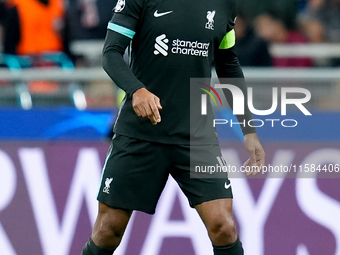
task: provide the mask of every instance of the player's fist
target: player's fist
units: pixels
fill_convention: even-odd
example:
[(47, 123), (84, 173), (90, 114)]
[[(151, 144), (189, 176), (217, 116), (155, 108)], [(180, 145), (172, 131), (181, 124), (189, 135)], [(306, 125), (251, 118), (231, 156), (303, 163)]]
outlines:
[(132, 105), (135, 112), (138, 116), (145, 117), (149, 118), (153, 125), (155, 125), (160, 122), (161, 122), (161, 117), (159, 112), (162, 108), (161, 104), (160, 103), (160, 99), (152, 93), (147, 90), (148, 89), (142, 88), (137, 90), (136, 90), (132, 96)]

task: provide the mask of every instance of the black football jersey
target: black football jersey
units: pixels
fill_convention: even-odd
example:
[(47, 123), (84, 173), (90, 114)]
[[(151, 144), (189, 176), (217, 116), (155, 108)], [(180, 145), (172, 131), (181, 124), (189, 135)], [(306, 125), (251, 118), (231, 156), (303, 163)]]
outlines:
[[(150, 141), (173, 144), (189, 144), (193, 142), (200, 144), (215, 144), (219, 142), (213, 124), (213, 117), (211, 106), (207, 107), (211, 113), (201, 117), (200, 103), (199, 98), (192, 100), (189, 95), (193, 90), (190, 86), (190, 78), (210, 78), (215, 54), (218, 49), (229, 49), (235, 44), (235, 37), (233, 28), (235, 17), (235, 0), (211, 0), (207, 1), (197, 0), (119, 0), (115, 8), (113, 17), (108, 26), (109, 29), (132, 39), (131, 64), (131, 69), (134, 76), (145, 85), (148, 90), (159, 97), (163, 108), (160, 112), (162, 121), (156, 125), (152, 125), (151, 121), (147, 118), (138, 117), (132, 107), (132, 97), (127, 96), (122, 104), (113, 131), (119, 134)], [(193, 115), (193, 109), (198, 116), (197, 121)]]

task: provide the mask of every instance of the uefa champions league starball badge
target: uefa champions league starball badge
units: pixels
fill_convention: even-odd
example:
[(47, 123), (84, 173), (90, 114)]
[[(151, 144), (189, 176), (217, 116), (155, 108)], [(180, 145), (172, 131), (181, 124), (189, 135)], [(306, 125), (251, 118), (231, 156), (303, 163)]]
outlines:
[(118, 1), (114, 9), (115, 12), (120, 12), (124, 9), (125, 5), (125, 0), (118, 0)]

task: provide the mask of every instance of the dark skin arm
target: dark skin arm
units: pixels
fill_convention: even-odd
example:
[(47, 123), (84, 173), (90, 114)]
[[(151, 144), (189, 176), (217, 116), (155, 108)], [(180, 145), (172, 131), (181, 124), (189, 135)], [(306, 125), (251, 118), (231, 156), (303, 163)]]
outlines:
[[(219, 50), (215, 56), (216, 67), (216, 71), (219, 78), (237, 78), (237, 85), (242, 91), (245, 96), (247, 89), (242, 70), (237, 57), (235, 53), (231, 47), (231, 49)], [(261, 171), (262, 167), (265, 163), (265, 153), (263, 148), (259, 140), (255, 129), (243, 128), (244, 138), (244, 144), (245, 148), (249, 154), (249, 157), (243, 165), (249, 171), (245, 173), (248, 176), (255, 175)], [(228, 102), (231, 106), (233, 105), (232, 96), (229, 90), (224, 90), (224, 93)], [(245, 104), (246, 115), (240, 117), (239, 122), (244, 118), (247, 120), (253, 118), (248, 108)]]
[(133, 108), (136, 114), (141, 117), (149, 118), (151, 122), (155, 125), (161, 121), (159, 110), (162, 109), (159, 98), (155, 95), (147, 90), (143, 84), (133, 75), (130, 69), (123, 59), (124, 52), (130, 43), (130, 38), (112, 31), (108, 31), (105, 42), (103, 52), (103, 68), (117, 85), (125, 91), (129, 97), (132, 97), (132, 102)]

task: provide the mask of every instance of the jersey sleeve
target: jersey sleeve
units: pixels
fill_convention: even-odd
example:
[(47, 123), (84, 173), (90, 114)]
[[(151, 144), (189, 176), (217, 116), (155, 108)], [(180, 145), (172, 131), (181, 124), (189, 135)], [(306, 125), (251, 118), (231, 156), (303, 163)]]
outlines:
[[(233, 81), (234, 85), (238, 87), (242, 91), (243, 95), (247, 95), (247, 86), (243, 74), (242, 69), (240, 65), (236, 54), (233, 48), (236, 40), (234, 28), (236, 17), (236, 7), (235, 0), (231, 0), (231, 7), (230, 12), (229, 19), (227, 23), (226, 33), (221, 42), (219, 46), (215, 51), (214, 57), (215, 63), (216, 71), (218, 78), (235, 78), (231, 81)], [(240, 123), (248, 123), (248, 121), (252, 119), (252, 114), (249, 109), (247, 103), (246, 105), (247, 100), (245, 100), (244, 105), (245, 113), (242, 115), (237, 115), (237, 118)], [(241, 125), (241, 128), (244, 135), (251, 133), (256, 133), (256, 129), (247, 125)], [(224, 94), (229, 104), (232, 109), (233, 103), (233, 96), (229, 90), (223, 89)]]
[(129, 45), (132, 39), (135, 34), (137, 25), (140, 19), (144, 0), (118, 0), (116, 7), (113, 9), (114, 13), (112, 18), (108, 25), (107, 34), (105, 40), (103, 51), (102, 65), (104, 69), (116, 85), (125, 91), (128, 97), (131, 97), (135, 91), (141, 88), (145, 88), (145, 85), (134, 76), (129, 67), (124, 60), (123, 57), (125, 50)]
[(137, 24), (140, 19), (143, 7), (144, 0), (118, 0), (117, 4), (113, 10), (114, 14), (111, 20), (108, 25), (108, 29), (114, 31), (123, 35), (131, 39), (132, 39), (136, 31)]
[(230, 0), (230, 3), (229, 18), (227, 22), (227, 24), (226, 33), (221, 42), (219, 46), (219, 49), (227, 49), (232, 48), (235, 44), (236, 39), (234, 27), (237, 13), (236, 8), (236, 4), (235, 0)]

